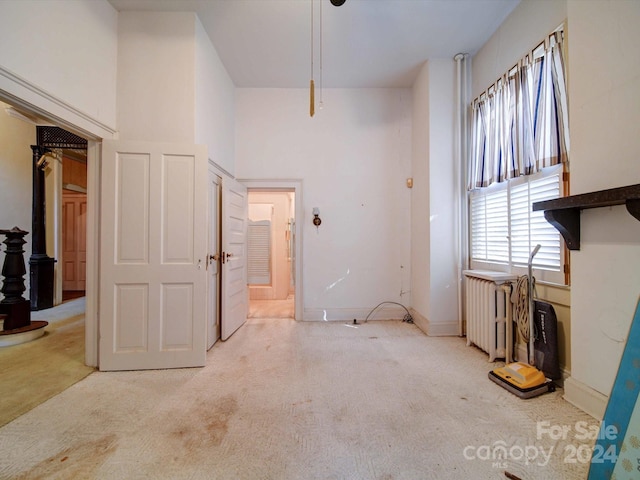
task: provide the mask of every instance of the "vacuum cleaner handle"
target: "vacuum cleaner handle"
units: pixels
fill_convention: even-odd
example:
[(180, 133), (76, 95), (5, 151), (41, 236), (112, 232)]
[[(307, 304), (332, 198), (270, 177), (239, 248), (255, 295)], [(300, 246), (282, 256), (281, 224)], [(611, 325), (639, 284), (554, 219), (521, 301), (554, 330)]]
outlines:
[(529, 307), (529, 365), (535, 366), (534, 337), (534, 309), (532, 265), (534, 256), (536, 255), (541, 247), (541, 245), (537, 244), (532, 251), (529, 258), (528, 267), (528, 285)]
[(539, 244), (537, 244), (532, 251), (530, 255), (528, 264), (529, 268), (529, 273), (531, 273), (532, 264), (534, 256), (537, 254), (541, 247), (541, 245)]

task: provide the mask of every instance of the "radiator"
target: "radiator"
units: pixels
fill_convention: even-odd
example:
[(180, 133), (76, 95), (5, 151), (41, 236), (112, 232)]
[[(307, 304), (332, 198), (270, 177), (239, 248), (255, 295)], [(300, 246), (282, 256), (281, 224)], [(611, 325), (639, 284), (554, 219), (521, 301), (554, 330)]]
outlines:
[(493, 362), (496, 358), (503, 358), (510, 362), (511, 341), (511, 303), (509, 294), (503, 289), (503, 285), (515, 281), (517, 276), (505, 273), (474, 270), (464, 270), (465, 280), (465, 304), (467, 345), (475, 345), (489, 354), (489, 361)]

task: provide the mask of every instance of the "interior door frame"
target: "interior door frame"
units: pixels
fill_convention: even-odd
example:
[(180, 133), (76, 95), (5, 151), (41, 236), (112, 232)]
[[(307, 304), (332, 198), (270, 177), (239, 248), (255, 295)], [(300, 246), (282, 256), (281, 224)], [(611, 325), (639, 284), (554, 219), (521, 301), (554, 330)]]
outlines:
[(98, 367), (98, 320), (99, 250), (99, 206), (98, 199), (100, 195), (100, 146), (103, 138), (113, 138), (117, 131), (88, 116), (62, 101), (41, 90), (36, 86), (27, 82), (17, 82), (9, 80), (0, 86), (6, 90), (0, 89), (0, 101), (38, 118), (49, 124), (58, 126), (87, 140), (87, 245), (85, 327), (85, 365), (94, 367)]
[(248, 191), (274, 192), (283, 191), (293, 191), (295, 196), (295, 203), (294, 207), (295, 219), (295, 253), (296, 257), (295, 266), (295, 294), (294, 317), (297, 322), (303, 320), (303, 308), (304, 304), (303, 297), (303, 271), (302, 267), (303, 249), (302, 234), (303, 230), (302, 226), (304, 209), (303, 198), (302, 179), (238, 179), (238, 181), (246, 186)]
[[(222, 215), (221, 211), (222, 205), (222, 175), (219, 171), (218, 167), (209, 159), (208, 168), (208, 223), (208, 232), (209, 236), (207, 246), (207, 260), (206, 258), (207, 269), (212, 268), (217, 268), (217, 280), (215, 285), (211, 285), (210, 281), (210, 273), (207, 274), (207, 351), (210, 350), (221, 337), (221, 288), (222, 266), (220, 260), (211, 260), (210, 255), (221, 255), (222, 248), (221, 233)], [(209, 336), (210, 320), (213, 313), (216, 317), (216, 330), (213, 342)], [(216, 185), (215, 192), (216, 197), (214, 213), (210, 210), (211, 204), (211, 194), (212, 182)], [(215, 236), (215, 249), (211, 250), (211, 235)], [(215, 309), (215, 313), (210, 311), (211, 308)], [(210, 297), (215, 294), (215, 299)]]

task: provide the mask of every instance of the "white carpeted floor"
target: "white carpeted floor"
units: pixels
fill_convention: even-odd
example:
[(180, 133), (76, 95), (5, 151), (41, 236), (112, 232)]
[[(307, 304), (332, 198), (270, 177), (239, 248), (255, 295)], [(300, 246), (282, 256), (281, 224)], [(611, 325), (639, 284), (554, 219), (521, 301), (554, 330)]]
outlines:
[[(251, 319), (225, 343), (219, 342), (210, 350), (206, 368), (134, 372), (95, 373), (0, 429), (0, 478), (7, 479), (356, 479), (505, 479), (505, 471), (523, 479), (586, 479), (588, 464), (574, 450), (584, 453), (594, 442), (577, 438), (581, 426), (597, 427), (597, 422), (561, 399), (562, 390), (528, 400), (519, 399), (488, 380), (487, 372), (498, 365), (487, 363), (487, 355), (458, 338), (426, 337), (416, 326), (398, 321), (374, 321), (356, 326), (340, 323), (298, 322), (288, 319)], [(548, 429), (565, 428), (567, 438), (551, 440)]]

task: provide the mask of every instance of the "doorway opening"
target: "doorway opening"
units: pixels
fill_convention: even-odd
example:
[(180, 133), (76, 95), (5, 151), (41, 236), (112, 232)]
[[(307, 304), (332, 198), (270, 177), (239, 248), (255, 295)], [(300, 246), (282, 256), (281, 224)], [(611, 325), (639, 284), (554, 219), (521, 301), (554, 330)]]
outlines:
[(86, 288), (86, 264), (87, 244), (86, 239), (87, 191), (87, 166), (86, 151), (75, 151), (71, 150), (64, 153), (62, 159), (62, 199), (61, 236), (62, 258), (60, 262), (62, 281), (62, 301), (84, 296)]
[(247, 237), (248, 250), (247, 259), (249, 298), (248, 318), (295, 318), (296, 292), (296, 194), (294, 188), (274, 189), (250, 189), (248, 191), (248, 214)]
[[(28, 110), (14, 106), (0, 93), (0, 165), (1, 203), (7, 207), (0, 212), (0, 225), (4, 228), (18, 227), (28, 232), (23, 250), (25, 268), (23, 297), (31, 301), (30, 321), (48, 321), (44, 336), (22, 345), (10, 345), (0, 349), (3, 364), (11, 375), (6, 375), (2, 385), (15, 392), (20, 392), (3, 401), (0, 423), (5, 423), (66, 388), (94, 370), (88, 365), (86, 343), (86, 321), (87, 191), (87, 140), (53, 125), (49, 119)], [(33, 185), (35, 157), (44, 151), (52, 153), (40, 159), (43, 176), (44, 222), (46, 227), (40, 234), (45, 252), (54, 262), (51, 279), (38, 284), (41, 302), (33, 301), (31, 266), (31, 257), (34, 252), (34, 204)], [(4, 261), (4, 247), (0, 251), (0, 266)], [(36, 156), (34, 148), (40, 150)]]

